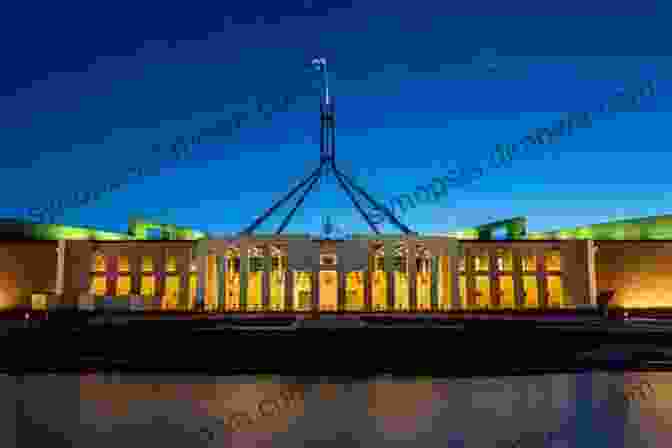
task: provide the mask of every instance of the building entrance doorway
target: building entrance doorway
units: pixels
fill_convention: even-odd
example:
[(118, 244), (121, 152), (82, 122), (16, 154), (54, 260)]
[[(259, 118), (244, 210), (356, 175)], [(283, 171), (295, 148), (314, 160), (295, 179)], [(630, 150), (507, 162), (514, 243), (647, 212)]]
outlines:
[(319, 304), (319, 311), (336, 311), (338, 306), (338, 278), (337, 271), (325, 270), (320, 271)]

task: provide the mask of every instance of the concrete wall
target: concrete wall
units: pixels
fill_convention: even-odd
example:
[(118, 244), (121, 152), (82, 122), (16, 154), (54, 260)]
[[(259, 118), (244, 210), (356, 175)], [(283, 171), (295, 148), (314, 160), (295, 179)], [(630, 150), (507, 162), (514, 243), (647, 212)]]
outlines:
[(567, 289), (570, 300), (569, 302), (575, 305), (591, 305), (594, 299), (591, 296), (591, 282), (595, 282), (590, 273), (591, 242), (579, 240), (562, 241), (563, 267)]
[(597, 243), (598, 249), (596, 259), (597, 280), (598, 292), (610, 289), (616, 290), (613, 304), (628, 307), (661, 306), (672, 307), (672, 241), (637, 241), (633, 242), (621, 241), (601, 241)]
[(90, 273), (92, 268), (93, 258), (93, 248), (94, 244), (88, 241), (68, 241), (66, 247), (64, 278), (64, 289), (63, 293), (62, 304), (76, 306), (80, 295), (88, 293), (90, 281)]
[(0, 308), (17, 305), (23, 300), (27, 303), (32, 292), (53, 291), (56, 287), (57, 241), (0, 241)]

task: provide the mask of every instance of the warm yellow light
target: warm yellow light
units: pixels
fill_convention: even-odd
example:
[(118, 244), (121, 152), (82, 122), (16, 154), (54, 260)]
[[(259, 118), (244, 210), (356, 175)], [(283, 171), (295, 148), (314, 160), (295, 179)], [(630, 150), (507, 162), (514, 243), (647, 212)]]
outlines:
[(16, 305), (16, 298), (20, 295), (16, 280), (13, 273), (9, 272), (4, 272), (0, 271), (0, 309), (6, 308), (10, 308)]
[(665, 275), (640, 272), (638, 273), (632, 273), (625, 278), (621, 280), (620, 284), (615, 289), (616, 293), (612, 302), (613, 305), (629, 309), (640, 308), (653, 308), (672, 307), (672, 279)]
[(99, 296), (105, 296), (107, 289), (107, 284), (105, 276), (95, 276), (92, 281), (93, 294)]
[(130, 294), (131, 284), (131, 279), (129, 275), (122, 275), (117, 278), (117, 296), (125, 296)]
[(33, 310), (46, 310), (47, 308), (47, 295), (45, 294), (32, 294), (31, 299), (31, 305)]
[(8, 295), (4, 290), (0, 289), (0, 309), (9, 307), (11, 302), (11, 300)]

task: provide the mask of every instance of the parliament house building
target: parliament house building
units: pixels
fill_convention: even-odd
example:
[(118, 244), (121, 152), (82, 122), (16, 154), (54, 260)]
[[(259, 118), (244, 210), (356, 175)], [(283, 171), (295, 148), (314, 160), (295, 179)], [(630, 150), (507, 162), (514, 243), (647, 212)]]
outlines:
[(516, 218), (444, 235), (353, 235), (346, 239), (322, 239), (303, 234), (271, 235), (243, 235), (227, 238), (214, 238), (187, 228), (132, 219), (127, 234), (9, 220), (0, 222), (0, 308), (27, 306), (36, 309), (74, 307), (84, 310), (109, 309), (220, 312), (365, 312), (557, 309), (594, 307), (599, 291), (614, 290), (614, 304), (627, 308), (672, 307), (672, 216), (659, 216), (641, 219), (606, 223), (547, 233), (528, 233), (526, 218)]
[[(336, 164), (335, 98), (329, 94), (326, 58), (314, 58), (311, 64), (324, 76), (320, 103), (320, 166), (238, 235), (218, 238), (194, 230), (132, 218), (125, 234), (5, 219), (0, 224), (0, 280), (0, 309), (20, 306), (36, 308), (64, 307), (84, 309), (163, 310), (238, 312), (337, 312), (441, 312), (471, 310), (577, 309), (595, 307), (602, 291), (611, 294), (613, 304), (624, 307), (657, 308), (672, 306), (672, 215), (604, 223), (544, 233), (528, 233), (526, 217), (500, 221), (461, 231), (435, 235), (420, 235), (401, 223), (388, 207), (378, 203)], [(332, 175), (373, 232), (336, 238), (327, 229), (318, 237), (305, 234), (282, 234), (295, 212), (320, 179)], [(255, 229), (285, 203), (298, 194), (299, 200), (274, 234), (254, 234)], [(373, 210), (382, 214), (401, 231), (397, 234), (381, 234), (371, 216), (365, 212), (357, 196)]]

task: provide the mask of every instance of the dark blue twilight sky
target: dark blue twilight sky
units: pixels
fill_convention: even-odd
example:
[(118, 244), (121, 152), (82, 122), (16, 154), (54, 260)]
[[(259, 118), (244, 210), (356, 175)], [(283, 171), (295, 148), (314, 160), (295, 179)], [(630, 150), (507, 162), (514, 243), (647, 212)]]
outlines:
[[(438, 205), (423, 205), (407, 213), (403, 220), (418, 232), (443, 232), (519, 215), (529, 216), (530, 230), (546, 230), (627, 217), (672, 213), (672, 152), (669, 137), (671, 69), (669, 27), (672, 10), (668, 2), (641, 0), (636, 2), (590, 1), (539, 2), (467, 1), (306, 2), (284, 1), (208, 2), (175, 2), (175, 6), (141, 5), (137, 2), (12, 2), (4, 8), (0, 33), (0, 150), (2, 155), (0, 216), (25, 217), (25, 210), (124, 178), (127, 168), (155, 160), (150, 145), (197, 132), (237, 110), (253, 111), (254, 96), (271, 103), (284, 94), (298, 98), (287, 113), (276, 113), (268, 123), (255, 113), (233, 137), (194, 147), (194, 160), (178, 162), (167, 158), (159, 175), (138, 180), (86, 207), (68, 210), (60, 222), (125, 231), (129, 214), (216, 232), (238, 232), (318, 164), (319, 127), (317, 78), (303, 67), (315, 55), (326, 56), (330, 64), (332, 93), (338, 98), (337, 149), (340, 167), (354, 174), (366, 188), (380, 199), (407, 192), (454, 168), (486, 159), (497, 143), (517, 143), (531, 128), (548, 126), (567, 111), (595, 111), (621, 88), (657, 79), (657, 97), (643, 99), (641, 111), (595, 115), (594, 126), (561, 138), (558, 144), (538, 146), (530, 156), (488, 173), (471, 187), (455, 188)], [(353, 233), (369, 230), (332, 179), (309, 196), (287, 232), (318, 231), (322, 216), (329, 214)], [(258, 231), (274, 231), (282, 214)]]

